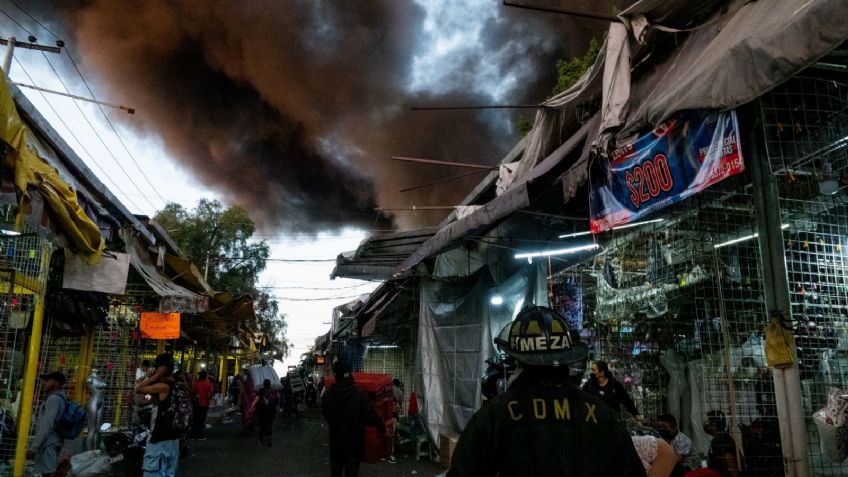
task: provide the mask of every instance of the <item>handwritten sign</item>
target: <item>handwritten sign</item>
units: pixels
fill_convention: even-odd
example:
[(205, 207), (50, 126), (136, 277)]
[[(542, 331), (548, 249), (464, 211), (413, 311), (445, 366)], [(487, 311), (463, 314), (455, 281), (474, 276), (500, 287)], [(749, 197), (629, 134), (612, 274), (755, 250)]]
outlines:
[(141, 312), (140, 329), (143, 338), (152, 339), (176, 339), (180, 337), (180, 313)]

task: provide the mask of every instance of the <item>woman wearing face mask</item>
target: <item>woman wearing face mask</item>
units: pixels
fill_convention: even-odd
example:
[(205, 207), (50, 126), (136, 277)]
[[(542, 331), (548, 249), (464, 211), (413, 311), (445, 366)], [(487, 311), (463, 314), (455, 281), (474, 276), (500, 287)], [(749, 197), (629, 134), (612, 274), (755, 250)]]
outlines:
[(622, 405), (635, 418), (638, 426), (642, 425), (642, 417), (639, 413), (633, 401), (622, 384), (614, 378), (610, 371), (607, 363), (603, 361), (595, 361), (591, 367), (591, 376), (589, 381), (583, 386), (582, 390), (598, 397), (608, 406), (620, 414)]

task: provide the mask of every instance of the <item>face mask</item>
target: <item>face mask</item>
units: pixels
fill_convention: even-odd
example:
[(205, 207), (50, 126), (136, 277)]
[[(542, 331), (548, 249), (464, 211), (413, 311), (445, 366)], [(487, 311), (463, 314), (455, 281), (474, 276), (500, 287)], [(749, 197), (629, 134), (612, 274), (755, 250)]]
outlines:
[(666, 440), (670, 440), (674, 438), (674, 434), (672, 431), (666, 430), (660, 430), (658, 432), (662, 438)]

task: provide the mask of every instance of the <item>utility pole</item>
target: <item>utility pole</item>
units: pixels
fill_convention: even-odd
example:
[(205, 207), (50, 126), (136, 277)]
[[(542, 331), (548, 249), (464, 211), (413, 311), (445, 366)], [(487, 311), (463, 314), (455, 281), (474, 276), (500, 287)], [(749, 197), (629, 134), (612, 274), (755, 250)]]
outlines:
[(7, 45), (2, 67), (2, 69), (8, 79), (14, 53), (15, 47), (49, 52), (57, 54), (61, 52), (61, 47), (65, 44), (59, 40), (56, 47), (45, 46), (36, 44), (36, 39), (33, 35), (29, 37), (29, 43), (21, 42), (16, 40), (16, 37), (12, 36), (7, 39), (0, 39), (0, 45)]

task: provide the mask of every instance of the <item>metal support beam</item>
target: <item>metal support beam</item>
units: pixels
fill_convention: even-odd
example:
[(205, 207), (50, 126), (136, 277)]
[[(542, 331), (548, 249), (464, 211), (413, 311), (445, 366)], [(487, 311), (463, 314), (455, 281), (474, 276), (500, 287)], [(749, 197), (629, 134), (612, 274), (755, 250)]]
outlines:
[[(790, 292), (785, 258), (777, 184), (775, 176), (771, 173), (767, 153), (760, 148), (764, 141), (757, 103), (757, 111), (741, 123), (750, 125), (751, 129), (742, 143), (746, 148), (746, 162), (752, 171), (754, 196), (757, 213), (758, 239), (763, 269), (765, 303), (769, 314), (777, 312), (791, 319)], [(792, 477), (805, 477), (809, 476), (805, 418), (801, 398), (800, 377), (797, 364), (785, 369), (772, 368), (783, 456), (786, 475)], [(793, 354), (797, 357), (793, 342)]]

